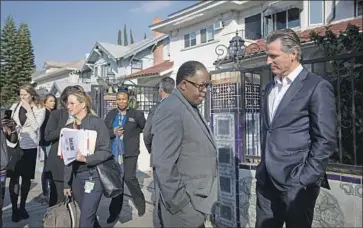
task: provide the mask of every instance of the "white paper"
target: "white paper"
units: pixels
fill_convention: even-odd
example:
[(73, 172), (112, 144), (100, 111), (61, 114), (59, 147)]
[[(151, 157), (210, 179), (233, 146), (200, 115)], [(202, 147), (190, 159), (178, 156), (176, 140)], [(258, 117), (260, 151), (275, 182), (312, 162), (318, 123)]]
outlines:
[(76, 159), (77, 154), (78, 150), (83, 156), (87, 156), (94, 153), (96, 140), (97, 136), (97, 132), (92, 130), (76, 129), (62, 128), (60, 135), (60, 147), (63, 158), (65, 165), (67, 165), (72, 162)]

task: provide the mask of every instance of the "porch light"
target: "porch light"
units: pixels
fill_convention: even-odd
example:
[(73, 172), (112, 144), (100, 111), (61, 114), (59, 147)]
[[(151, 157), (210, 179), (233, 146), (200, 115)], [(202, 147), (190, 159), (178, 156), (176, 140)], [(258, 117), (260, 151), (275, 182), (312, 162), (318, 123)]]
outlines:
[(245, 53), (245, 44), (244, 46), (245, 41), (239, 36), (238, 35), (238, 31), (236, 31), (236, 35), (229, 41), (228, 53), (229, 57), (234, 58), (232, 59), (236, 62), (244, 57)]
[(242, 59), (246, 59), (247, 56), (252, 58), (253, 55), (249, 53), (246, 57), (246, 52), (246, 51), (250, 46), (254, 46), (253, 50), (254, 54), (260, 52), (260, 48), (258, 44), (255, 42), (248, 45), (245, 45), (245, 40), (241, 37), (238, 34), (238, 29), (235, 34), (236, 34), (229, 42), (229, 46), (227, 47), (226, 45), (222, 44), (217, 45), (215, 49), (215, 52), (218, 57), (215, 64), (216, 65), (216, 69), (219, 69), (220, 64), (226, 61), (231, 60), (235, 63), (235, 67), (239, 67), (240, 66), (240, 62)]

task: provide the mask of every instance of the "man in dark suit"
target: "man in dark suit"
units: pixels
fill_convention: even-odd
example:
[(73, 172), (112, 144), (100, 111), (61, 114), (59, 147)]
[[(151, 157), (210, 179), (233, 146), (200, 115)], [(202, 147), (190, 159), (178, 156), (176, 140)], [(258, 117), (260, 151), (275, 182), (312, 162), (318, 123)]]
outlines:
[(161, 210), (163, 227), (204, 227), (204, 222), (212, 213), (212, 209), (217, 200), (218, 179), (217, 176), (217, 151), (213, 135), (208, 125), (202, 116), (198, 108), (205, 98), (207, 92), (207, 88), (210, 84), (210, 75), (204, 65), (196, 61), (188, 61), (181, 65), (177, 73), (176, 80), (177, 85), (170, 96), (158, 107), (152, 120), (152, 131), (153, 137), (152, 146), (154, 174), (154, 179), (157, 185), (156, 191), (157, 203)]
[(267, 227), (271, 228), (282, 227), (285, 222), (287, 227), (300, 228), (311, 227), (313, 218), (315, 203), (320, 191), (320, 186), (326, 170), (329, 156), (333, 153), (337, 145), (336, 140), (336, 107), (334, 93), (332, 85), (321, 77), (310, 72), (300, 64), (301, 54), (300, 39), (292, 29), (283, 29), (272, 32), (267, 38), (267, 63), (271, 65), (271, 69), (275, 76), (274, 80), (267, 84), (262, 110), (262, 127), (261, 146), (262, 150), (261, 161), (257, 167), (256, 176), (257, 181), (256, 188), (257, 199), (256, 208), (256, 228)]
[[(151, 129), (152, 127), (152, 118), (154, 115), (155, 111), (158, 107), (172, 92), (175, 87), (175, 80), (169, 77), (166, 77), (162, 79), (161, 80), (159, 84), (159, 94), (161, 98), (161, 100), (149, 110), (148, 118), (147, 118), (143, 133), (143, 137), (145, 145), (147, 149), (150, 154), (150, 167), (154, 167), (152, 165), (152, 153), (151, 155), (152, 139)], [(154, 227), (162, 227), (162, 225), (160, 217), (161, 217), (159, 208), (156, 203), (156, 197), (154, 197), (153, 219), (153, 223)]]
[(151, 154), (152, 134), (151, 135), (152, 118), (154, 115), (155, 111), (158, 107), (160, 103), (164, 101), (172, 92), (175, 87), (175, 80), (170, 77), (165, 77), (160, 81), (159, 86), (159, 93), (161, 100), (149, 110), (148, 118), (147, 118), (143, 133), (143, 137), (145, 145), (149, 153)]

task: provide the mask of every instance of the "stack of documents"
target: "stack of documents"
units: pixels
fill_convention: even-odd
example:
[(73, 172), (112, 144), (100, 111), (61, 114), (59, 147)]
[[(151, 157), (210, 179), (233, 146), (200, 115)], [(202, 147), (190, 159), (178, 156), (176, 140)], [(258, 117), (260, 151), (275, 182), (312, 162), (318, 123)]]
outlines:
[(97, 137), (97, 132), (93, 130), (75, 129), (63, 128), (60, 133), (60, 137), (58, 151), (58, 155), (63, 157), (64, 164), (67, 165), (75, 160), (77, 156), (77, 152), (80, 152), (83, 156), (87, 156), (93, 154), (95, 150), (95, 146)]

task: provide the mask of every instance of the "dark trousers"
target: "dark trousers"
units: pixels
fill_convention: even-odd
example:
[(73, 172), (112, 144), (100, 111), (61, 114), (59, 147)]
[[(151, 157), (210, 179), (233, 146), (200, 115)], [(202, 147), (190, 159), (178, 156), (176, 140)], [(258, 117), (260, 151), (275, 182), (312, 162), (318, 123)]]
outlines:
[(2, 211), (4, 199), (5, 193), (6, 177), (6, 172), (7, 171), (3, 170), (2, 169), (1, 174), (0, 189), (1, 193), (0, 210), (0, 228), (4, 227), (3, 226), (3, 221), (2, 217), (3, 211)]
[(165, 206), (161, 199), (160, 201), (159, 199), (159, 207), (160, 205), (162, 223), (164, 227), (181, 227), (200, 228), (204, 228), (205, 215), (199, 211), (195, 210), (191, 202), (190, 202), (182, 209), (176, 213), (174, 214), (169, 211)]
[[(124, 174), (125, 182), (130, 192), (135, 205), (137, 209), (144, 208), (145, 206), (145, 198), (142, 192), (137, 178), (136, 177), (136, 173), (138, 156), (133, 156), (131, 157), (124, 157), (123, 163), (124, 167)], [(123, 194), (112, 199), (109, 207), (109, 211), (110, 215), (119, 215), (121, 211), (123, 202)]]
[(62, 202), (63, 202), (64, 198), (64, 192), (63, 194), (64, 187), (64, 183), (65, 182), (61, 181), (50, 180), (49, 182), (50, 188), (49, 203), (49, 207), (53, 206)]
[[(73, 195), (80, 208), (81, 213), (80, 216), (80, 220), (79, 227), (94, 227), (96, 219), (96, 215), (99, 205), (103, 193), (103, 189), (96, 169), (90, 171), (86, 171), (74, 174), (72, 184), (72, 189)], [(85, 193), (85, 183), (90, 180), (94, 182), (94, 187), (90, 193)]]
[(41, 178), (42, 192), (44, 196), (48, 196), (49, 192), (49, 182), (50, 182), (48, 178), (46, 177), (45, 170), (47, 159), (49, 154), (50, 146), (41, 146), (41, 152), (45, 153), (44, 154), (44, 164), (42, 173)]
[(320, 191), (320, 186), (310, 186), (305, 189), (304, 187), (298, 184), (289, 186), (285, 191), (280, 191), (269, 181), (263, 186), (258, 183), (256, 185), (256, 193), (257, 197), (256, 208), (256, 228), (282, 228), (285, 222), (287, 228), (310, 228), (312, 225), (315, 203)]

